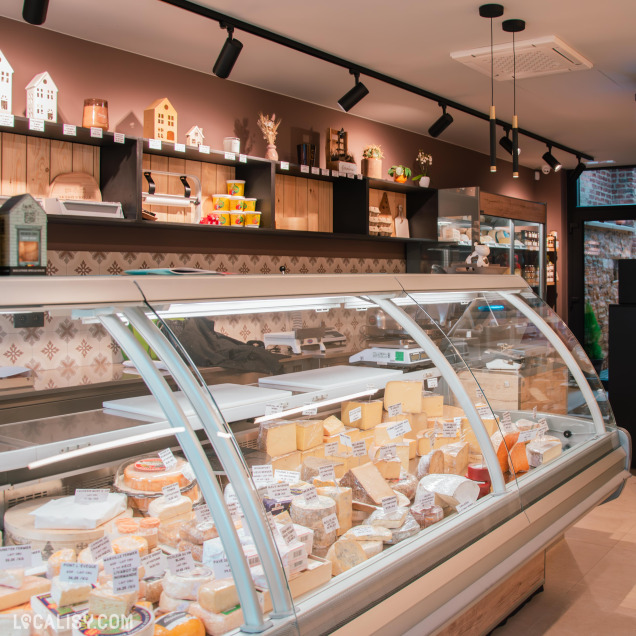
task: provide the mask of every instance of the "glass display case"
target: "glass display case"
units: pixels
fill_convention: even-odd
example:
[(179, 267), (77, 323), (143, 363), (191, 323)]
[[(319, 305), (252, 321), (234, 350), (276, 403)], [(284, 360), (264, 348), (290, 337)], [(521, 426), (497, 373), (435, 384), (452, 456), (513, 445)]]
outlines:
[(617, 427), (600, 383), (582, 349), (559, 319), (518, 276), (398, 275), (225, 276), (16, 278), (3, 282), (0, 448), (3, 496), (3, 542), (0, 573), (0, 621), (64, 620), (59, 633), (95, 635), (105, 619), (118, 622), (122, 634), (153, 634), (153, 623), (169, 628), (183, 621), (214, 636), (235, 630), (276, 634), (373, 633), (365, 621), (373, 620), (373, 629), (428, 633), (443, 626), (597, 504), (620, 493), (631, 453), (629, 437)]

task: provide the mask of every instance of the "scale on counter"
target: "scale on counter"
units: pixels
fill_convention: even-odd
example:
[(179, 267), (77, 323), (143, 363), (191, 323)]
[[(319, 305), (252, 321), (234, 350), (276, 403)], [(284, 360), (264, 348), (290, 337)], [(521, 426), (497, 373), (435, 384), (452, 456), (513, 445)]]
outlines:
[(403, 366), (414, 366), (430, 360), (423, 349), (418, 347), (413, 343), (409, 344), (405, 344), (401, 346), (383, 345), (372, 346), (355, 354), (349, 358), (349, 363), (362, 362), (372, 362), (380, 365)]

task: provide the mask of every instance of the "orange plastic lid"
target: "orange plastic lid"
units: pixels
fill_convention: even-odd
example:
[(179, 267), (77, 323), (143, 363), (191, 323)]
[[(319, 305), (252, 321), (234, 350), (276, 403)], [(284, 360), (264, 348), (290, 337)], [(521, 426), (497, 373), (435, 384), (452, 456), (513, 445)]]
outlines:
[(116, 519), (115, 524), (117, 529), (120, 533), (125, 534), (137, 532), (139, 529), (139, 524), (136, 520), (128, 518), (122, 519)]
[(158, 528), (161, 522), (160, 519), (152, 517), (148, 517), (140, 520), (139, 524), (141, 528), (146, 528), (144, 529), (153, 528)]

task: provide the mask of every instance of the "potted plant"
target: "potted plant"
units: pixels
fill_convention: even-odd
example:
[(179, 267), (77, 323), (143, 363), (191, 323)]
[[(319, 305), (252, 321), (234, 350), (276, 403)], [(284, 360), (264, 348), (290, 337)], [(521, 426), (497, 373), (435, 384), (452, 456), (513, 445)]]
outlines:
[(405, 183), (412, 173), (411, 169), (403, 165), (394, 165), (389, 169), (388, 174), (393, 177), (395, 182), (401, 183)]
[(384, 156), (380, 145), (368, 145), (364, 147), (362, 155), (361, 167), (363, 175), (369, 178), (382, 179), (382, 160)]
[(413, 178), (413, 181), (419, 181), (421, 187), (428, 187), (430, 184), (430, 176), (428, 176), (428, 172), (429, 168), (432, 164), (432, 155), (427, 153), (420, 149), (416, 158), (417, 165), (421, 173)]

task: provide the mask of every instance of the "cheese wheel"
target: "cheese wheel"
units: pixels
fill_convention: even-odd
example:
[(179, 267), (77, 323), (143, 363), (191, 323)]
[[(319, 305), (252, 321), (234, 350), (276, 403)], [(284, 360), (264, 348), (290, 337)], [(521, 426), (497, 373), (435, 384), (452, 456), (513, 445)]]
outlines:
[(439, 506), (435, 505), (429, 506), (424, 506), (420, 504), (416, 504), (410, 508), (410, 512), (421, 528), (429, 527), (431, 525), (443, 519), (444, 517), (443, 509)]
[(313, 530), (314, 534), (314, 550), (328, 547), (335, 542), (337, 534), (335, 530), (326, 533), (322, 520), (326, 517), (332, 514), (336, 514), (336, 503), (328, 497), (318, 495), (317, 499), (307, 503), (302, 496), (295, 497), (292, 502), (290, 514), (294, 523), (304, 526)]
[(198, 618), (184, 612), (172, 612), (162, 616), (155, 621), (155, 627), (154, 636), (206, 636), (204, 623)]
[(336, 576), (367, 560), (367, 555), (360, 545), (358, 541), (347, 539), (341, 539), (335, 543), (329, 548), (326, 558), (332, 562), (332, 575)]
[(241, 626), (244, 620), (242, 611), (239, 607), (224, 613), (216, 613), (207, 611), (201, 607), (199, 603), (192, 603), (188, 612), (197, 617), (203, 622), (206, 631), (209, 636), (221, 636), (227, 632)]
[(187, 486), (192, 482), (182, 474), (182, 470), (189, 464), (182, 458), (176, 458), (176, 465), (170, 469), (167, 469), (159, 457), (147, 457), (138, 459), (125, 467), (123, 472), (124, 476), (123, 482), (126, 487), (139, 491), (150, 492), (161, 492), (164, 486), (174, 483), (178, 483), (182, 488)]
[(192, 511), (193, 503), (191, 499), (183, 495), (179, 495), (178, 499), (170, 502), (164, 495), (152, 500), (148, 507), (148, 512), (150, 516), (158, 518), (162, 522), (184, 515), (188, 514)]
[[(71, 632), (72, 636), (98, 636), (104, 634), (109, 634), (121, 636), (153, 636), (155, 619), (153, 610), (144, 604), (132, 606), (130, 613), (124, 616), (124, 621), (121, 627), (116, 627), (122, 620), (121, 616), (115, 613), (95, 615), (88, 612), (75, 620), (76, 615), (72, 616), (73, 627)], [(104, 616), (106, 616), (106, 628), (104, 631)], [(65, 634), (69, 632), (61, 632)]]
[(115, 554), (119, 554), (127, 551), (136, 550), (140, 553), (140, 556), (145, 556), (149, 553), (147, 540), (140, 536), (132, 535), (130, 536), (123, 536), (116, 539), (111, 542), (112, 549)]
[(165, 593), (176, 599), (190, 600), (196, 601), (199, 588), (206, 583), (214, 578), (212, 570), (205, 566), (198, 566), (186, 573), (180, 574), (175, 574), (169, 571), (165, 573), (163, 587)]
[(67, 562), (76, 562), (76, 555), (74, 549), (66, 548), (53, 553), (49, 558), (47, 562), (47, 577), (52, 578), (59, 575), (62, 563)]
[(191, 600), (178, 599), (171, 596), (164, 591), (161, 592), (159, 602), (159, 610), (164, 613), (175, 612), (187, 612), (193, 601)]
[(489, 471), (486, 465), (482, 463), (472, 463), (468, 465), (467, 472), (467, 477), (472, 480), (480, 482), (490, 482), (490, 478)]
[(352, 492), (350, 488), (342, 487), (320, 487), (316, 489), (318, 494), (332, 499), (336, 505), (336, 512), (340, 526), (337, 532), (338, 537), (343, 534), (352, 527)]

